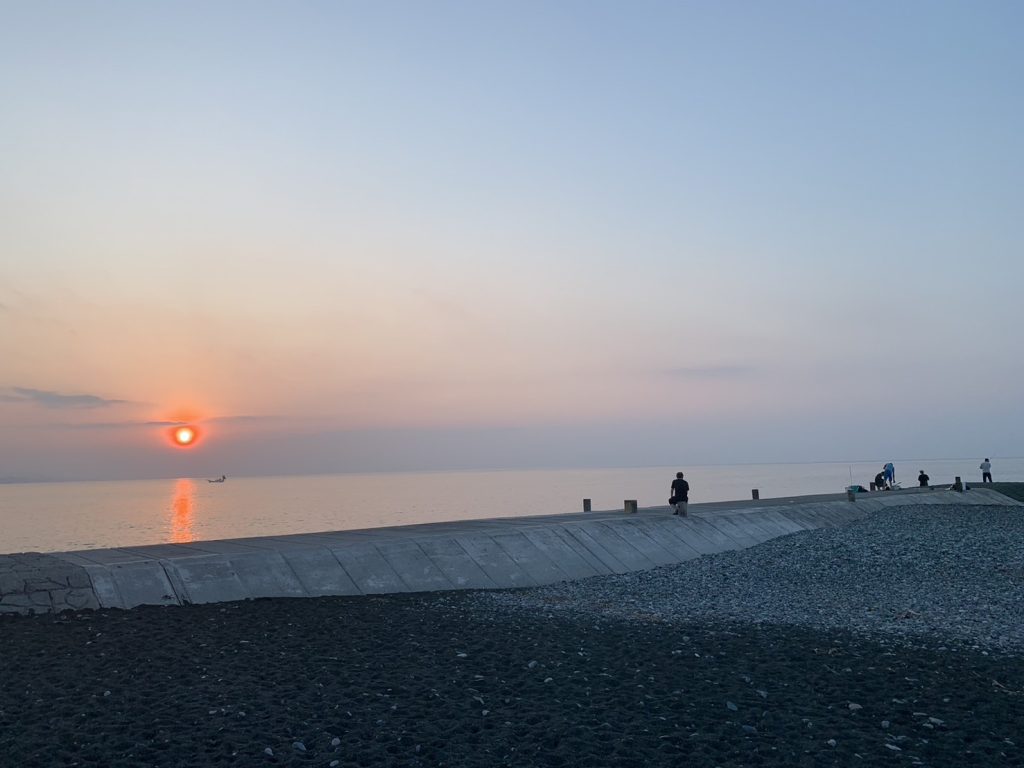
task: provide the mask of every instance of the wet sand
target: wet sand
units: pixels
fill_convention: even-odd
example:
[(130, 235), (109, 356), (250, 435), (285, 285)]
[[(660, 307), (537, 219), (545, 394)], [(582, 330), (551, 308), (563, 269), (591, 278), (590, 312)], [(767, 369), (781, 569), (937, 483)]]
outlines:
[(0, 764), (14, 766), (605, 766), (1024, 765), (1024, 664), (1019, 656), (964, 650), (909, 650), (836, 632), (737, 624), (664, 624), (641, 614), (626, 620), (587, 619), (490, 608), (470, 592), (373, 597), (284, 600), (26, 617), (0, 616)]

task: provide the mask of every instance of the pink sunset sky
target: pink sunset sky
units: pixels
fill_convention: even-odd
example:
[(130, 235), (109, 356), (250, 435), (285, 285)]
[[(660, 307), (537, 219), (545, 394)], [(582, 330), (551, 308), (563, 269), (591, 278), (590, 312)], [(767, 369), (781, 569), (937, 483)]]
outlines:
[[(203, 5), (40, 2), (8, 6), (0, 35), (0, 361), (0, 480), (145, 477), (418, 469), (704, 464), (926, 456), (1021, 455), (1020, 349), (1024, 116), (1016, 75), (1024, 69), (1022, 7), (1013, 3), (864, 5), (340, 3)], [(166, 430), (179, 421), (197, 426), (201, 437), (189, 450), (173, 447)]]

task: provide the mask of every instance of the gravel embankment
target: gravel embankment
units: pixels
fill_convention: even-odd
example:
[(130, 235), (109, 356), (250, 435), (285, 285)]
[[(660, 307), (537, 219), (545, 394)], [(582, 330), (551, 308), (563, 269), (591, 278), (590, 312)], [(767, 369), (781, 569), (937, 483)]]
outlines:
[(479, 593), (478, 600), (486, 604), (627, 619), (675, 622), (730, 622), (778, 624), (848, 631), (911, 644), (972, 646), (990, 650), (1024, 651), (1024, 507), (899, 507), (840, 528), (809, 531), (775, 539), (750, 549), (728, 552), (650, 571), (597, 578), (525, 590)]
[(1003, 508), (934, 509), (885, 513), (849, 528), (800, 534), (745, 550), (652, 572), (508, 593), (461, 592), (257, 601), (182, 607), (0, 617), (0, 766), (104, 768), (250, 766), (517, 768), (677, 768), (865, 766), (1024, 766), (1024, 654), (1020, 653), (1021, 511)]

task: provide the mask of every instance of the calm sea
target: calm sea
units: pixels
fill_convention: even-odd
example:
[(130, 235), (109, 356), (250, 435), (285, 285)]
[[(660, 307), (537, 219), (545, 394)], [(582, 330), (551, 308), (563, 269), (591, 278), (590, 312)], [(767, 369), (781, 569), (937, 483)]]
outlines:
[[(268, 477), (232, 477), (222, 484), (209, 483), (205, 478), (108, 482), (0, 484), (0, 552), (51, 551), (364, 528), (450, 520), (576, 512), (582, 508), (582, 498), (592, 498), (594, 510), (620, 508), (624, 499), (637, 499), (641, 506), (665, 505), (676, 467), (604, 469), (352, 474)], [(693, 503), (747, 499), (755, 487), (762, 497), (841, 492), (852, 481), (867, 486), (883, 462), (775, 464), (684, 467)], [(897, 479), (907, 486), (915, 485), (918, 469), (926, 469), (935, 484), (951, 482), (956, 474), (968, 481), (980, 481), (979, 458), (956, 460), (895, 460)], [(1024, 480), (1024, 459), (992, 458), (995, 480)]]

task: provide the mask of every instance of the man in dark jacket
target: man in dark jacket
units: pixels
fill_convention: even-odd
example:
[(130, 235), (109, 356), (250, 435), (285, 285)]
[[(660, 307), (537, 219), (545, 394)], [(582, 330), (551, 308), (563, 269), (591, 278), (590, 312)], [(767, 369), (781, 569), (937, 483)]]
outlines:
[(673, 515), (687, 516), (688, 508), (688, 501), (689, 485), (682, 472), (677, 472), (676, 477), (671, 486), (671, 497), (668, 502), (673, 506), (674, 510)]

